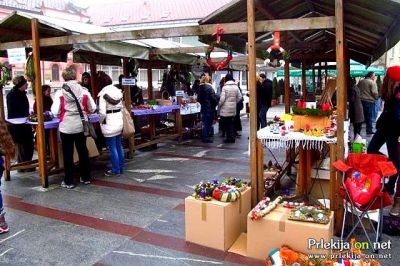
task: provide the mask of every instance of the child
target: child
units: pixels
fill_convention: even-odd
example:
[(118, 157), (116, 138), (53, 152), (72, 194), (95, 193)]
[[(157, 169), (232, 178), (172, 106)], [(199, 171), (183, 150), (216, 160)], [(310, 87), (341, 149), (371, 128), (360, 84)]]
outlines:
[[(3, 174), (4, 168), (4, 156), (7, 155), (11, 158), (15, 158), (15, 151), (13, 142), (11, 136), (9, 135), (7, 127), (3, 119), (0, 119), (0, 186), (1, 184), (1, 178)], [(1, 189), (0, 192), (0, 234), (8, 233), (9, 229), (9, 228), (5, 220), (5, 212), (3, 206), (3, 202), (1, 193)]]

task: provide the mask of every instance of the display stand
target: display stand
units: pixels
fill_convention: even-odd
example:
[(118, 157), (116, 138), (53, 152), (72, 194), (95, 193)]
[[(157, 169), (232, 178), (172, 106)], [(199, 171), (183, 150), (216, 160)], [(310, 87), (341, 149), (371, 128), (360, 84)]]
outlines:
[[(134, 109), (136, 108), (131, 109), (133, 116), (148, 116), (149, 122), (149, 131), (150, 135), (148, 140), (144, 141), (144, 139), (142, 139), (144, 142), (136, 144), (133, 136), (133, 143), (135, 143), (132, 148), (135, 150), (146, 147), (171, 139), (177, 139), (180, 141), (182, 137), (182, 118), (180, 112), (180, 105), (171, 105), (169, 106), (156, 106), (151, 109)], [(156, 127), (156, 115), (166, 114), (169, 113), (173, 113), (175, 121), (174, 134), (158, 134)], [(140, 130), (136, 129), (137, 133)]]
[[(59, 118), (54, 118), (50, 121), (44, 122), (44, 129), (50, 131), (49, 137), (49, 141), (50, 155), (47, 159), (47, 167), (46, 171), (48, 176), (59, 173), (63, 169), (62, 166), (63, 165), (60, 161), (60, 157), (58, 141), (58, 136)], [(5, 156), (5, 180), (10, 182), (10, 172), (13, 170), (22, 170), (36, 168), (38, 165), (38, 161), (37, 159), (21, 163), (11, 164), (11, 159), (9, 156)], [(15, 125), (27, 124), (35, 126), (39, 123), (29, 121), (26, 117), (20, 118), (6, 119), (7, 123)], [(95, 123), (99, 122), (100, 116), (95, 114), (89, 116), (89, 120), (91, 123)]]

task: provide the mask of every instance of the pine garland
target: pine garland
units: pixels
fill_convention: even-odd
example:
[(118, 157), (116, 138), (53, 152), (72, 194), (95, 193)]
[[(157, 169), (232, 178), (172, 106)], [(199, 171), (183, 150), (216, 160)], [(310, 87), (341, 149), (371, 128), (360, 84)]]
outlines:
[(292, 110), (293, 114), (300, 115), (317, 116), (329, 116), (332, 114), (332, 110), (323, 111), (320, 109), (316, 108), (299, 108), (296, 106), (292, 106)]

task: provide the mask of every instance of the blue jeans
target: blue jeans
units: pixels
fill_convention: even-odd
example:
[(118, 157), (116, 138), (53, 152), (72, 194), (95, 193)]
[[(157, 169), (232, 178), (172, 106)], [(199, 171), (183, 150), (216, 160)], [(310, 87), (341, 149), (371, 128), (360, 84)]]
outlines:
[(201, 137), (203, 141), (208, 139), (210, 134), (213, 120), (213, 112), (202, 112), (201, 115), (203, 126), (202, 131), (202, 135)]
[(124, 153), (121, 140), (122, 140), (122, 135), (116, 135), (118, 136), (110, 137), (106, 137), (106, 140), (108, 148), (110, 152), (111, 158), (112, 168), (112, 172), (115, 174), (122, 174), (124, 170)]
[(2, 172), (0, 175), (0, 214), (2, 214), (4, 210), (3, 207), (3, 201), (1, 191), (1, 184)]
[(269, 108), (267, 106), (263, 105), (260, 108), (260, 110), (258, 116), (259, 116), (260, 128), (263, 128), (267, 126), (267, 117), (266, 119), (267, 112)]
[(366, 123), (366, 130), (367, 134), (373, 132), (373, 127), (375, 107), (375, 103), (373, 102), (362, 101), (363, 111), (364, 115), (364, 119)]

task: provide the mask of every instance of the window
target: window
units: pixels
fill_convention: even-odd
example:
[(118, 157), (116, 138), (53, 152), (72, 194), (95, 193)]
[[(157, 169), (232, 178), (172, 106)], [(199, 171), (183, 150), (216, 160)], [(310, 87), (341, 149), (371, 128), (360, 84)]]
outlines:
[(158, 69), (153, 69), (152, 72), (152, 80), (153, 82), (157, 82), (157, 84), (160, 80), (160, 73)]
[(59, 68), (58, 64), (53, 64), (52, 67), (52, 73), (51, 77), (52, 81), (57, 81), (61, 80), (59, 78)]
[(141, 82), (147, 82), (148, 80), (147, 74), (147, 70), (145, 69), (139, 69), (139, 76), (138, 81)]
[(112, 66), (111, 69), (111, 77), (114, 82), (116, 82), (114, 81), (118, 82), (119, 75), (122, 74), (122, 68), (117, 66)]

